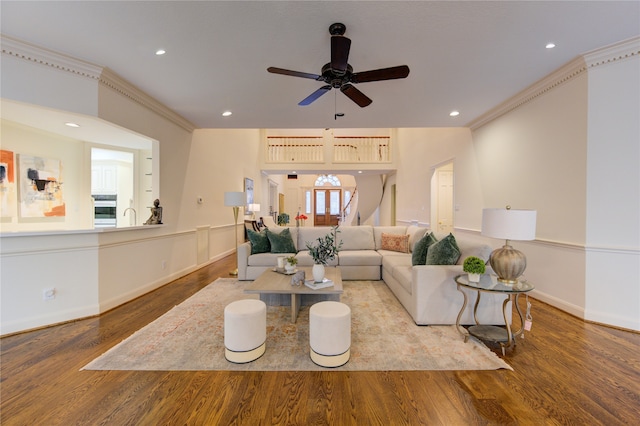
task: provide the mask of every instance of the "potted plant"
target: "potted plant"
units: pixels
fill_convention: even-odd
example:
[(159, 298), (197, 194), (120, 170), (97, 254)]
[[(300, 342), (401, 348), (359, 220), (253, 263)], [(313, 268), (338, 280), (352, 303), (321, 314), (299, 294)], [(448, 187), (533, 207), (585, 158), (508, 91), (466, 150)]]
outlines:
[(290, 216), (286, 213), (280, 213), (277, 217), (277, 222), (278, 226), (284, 226), (288, 224), (290, 220)]
[(463, 265), (463, 271), (468, 273), (468, 278), (470, 282), (479, 282), (481, 274), (484, 274), (486, 269), (485, 262), (481, 259), (475, 256), (469, 256), (464, 260)]
[(342, 241), (336, 246), (335, 240), (336, 236), (339, 231), (337, 226), (332, 228), (332, 232), (328, 233), (325, 237), (318, 238), (315, 245), (309, 242), (306, 242), (306, 246), (314, 261), (314, 266), (312, 270), (312, 274), (315, 282), (322, 282), (324, 278), (324, 266), (331, 260), (333, 260), (338, 253), (342, 245)]
[(294, 271), (296, 266), (294, 266), (298, 263), (298, 259), (294, 256), (296, 255), (293, 255), (285, 258), (285, 270), (289, 273), (293, 272)]

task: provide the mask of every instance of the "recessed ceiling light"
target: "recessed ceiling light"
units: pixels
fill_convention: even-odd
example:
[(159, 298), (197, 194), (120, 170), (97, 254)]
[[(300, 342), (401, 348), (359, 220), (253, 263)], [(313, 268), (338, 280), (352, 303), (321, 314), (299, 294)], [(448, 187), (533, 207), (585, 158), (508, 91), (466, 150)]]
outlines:
[(78, 128), (80, 127), (80, 125), (72, 122), (66, 122), (65, 125), (69, 127)]
[(555, 44), (550, 42), (551, 43), (546, 44), (546, 49), (552, 49), (557, 46)]
[(159, 49), (154, 53), (159, 56), (166, 54), (165, 53), (167, 52), (163, 49)]
[(224, 111), (222, 114), (223, 117), (227, 117), (232, 115), (232, 112), (230, 111)]
[(359, 173), (357, 174), (361, 174), (364, 172), (361, 170), (357, 172)]
[(452, 117), (455, 117), (459, 115), (460, 114), (459, 111), (451, 111), (449, 115)]

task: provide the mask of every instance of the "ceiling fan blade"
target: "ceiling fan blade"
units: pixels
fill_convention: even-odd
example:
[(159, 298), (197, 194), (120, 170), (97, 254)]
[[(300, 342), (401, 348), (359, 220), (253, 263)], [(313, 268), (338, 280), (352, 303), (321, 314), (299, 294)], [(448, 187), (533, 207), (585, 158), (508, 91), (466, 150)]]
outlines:
[(322, 80), (322, 76), (315, 74), (301, 72), (295, 71), (274, 67), (270, 67), (266, 70), (271, 73), (285, 75), (298, 77), (312, 79), (320, 81)]
[(339, 74), (343, 74), (346, 72), (350, 48), (351, 40), (343, 36), (339, 35), (335, 35), (331, 37), (331, 68), (333, 72)]
[(344, 94), (361, 107), (365, 107), (372, 103), (372, 100), (365, 95), (359, 90), (351, 84), (344, 84), (340, 89)]
[(331, 85), (325, 85), (320, 88), (304, 99), (300, 102), (297, 104), (301, 106), (306, 106), (310, 104), (316, 100), (324, 94), (331, 90)]
[(408, 76), (410, 70), (407, 65), (393, 67), (380, 69), (356, 73), (352, 75), (352, 80), (354, 83), (358, 83), (405, 78)]

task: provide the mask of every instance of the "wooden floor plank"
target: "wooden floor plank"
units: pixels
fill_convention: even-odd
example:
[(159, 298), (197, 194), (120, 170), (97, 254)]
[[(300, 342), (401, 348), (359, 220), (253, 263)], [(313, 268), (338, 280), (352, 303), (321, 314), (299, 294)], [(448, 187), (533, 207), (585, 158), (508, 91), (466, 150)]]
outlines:
[[(208, 372), (80, 371), (84, 365), (192, 295), (219, 277), (227, 277), (234, 264), (234, 258), (230, 256), (100, 316), (7, 337), (0, 339), (0, 424), (5, 425), (45, 424), (50, 425), (84, 425), (267, 424), (413, 425), (506, 424), (567, 424), (614, 425), (635, 424), (640, 416), (640, 334), (587, 323), (536, 300), (532, 300), (533, 328), (504, 357), (515, 371), (452, 371), (346, 372), (331, 370), (316, 372)], [(488, 344), (495, 353), (501, 355), (500, 346)]]

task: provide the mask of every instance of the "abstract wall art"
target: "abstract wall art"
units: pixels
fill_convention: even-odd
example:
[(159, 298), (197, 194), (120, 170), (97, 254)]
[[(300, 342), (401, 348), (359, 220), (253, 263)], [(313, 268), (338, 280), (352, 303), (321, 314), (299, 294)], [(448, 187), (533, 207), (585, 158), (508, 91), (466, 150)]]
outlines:
[(35, 156), (19, 155), (19, 182), (20, 204), (20, 215), (25, 218), (48, 217), (65, 217), (65, 205), (62, 188), (62, 168), (60, 160)]
[(0, 150), (0, 217), (6, 218), (15, 216), (17, 212), (17, 201), (15, 175), (14, 154), (12, 151)]
[(246, 196), (246, 202), (245, 211), (249, 211), (250, 210), (250, 206), (249, 205), (254, 203), (254, 184), (253, 180), (249, 178), (245, 178), (244, 183), (244, 188)]

